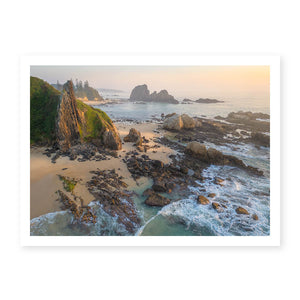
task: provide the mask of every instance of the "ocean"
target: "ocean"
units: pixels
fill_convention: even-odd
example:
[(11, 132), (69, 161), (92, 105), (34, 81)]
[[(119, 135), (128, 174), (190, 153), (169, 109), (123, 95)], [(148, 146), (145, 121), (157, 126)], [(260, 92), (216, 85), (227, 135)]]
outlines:
[[(189, 187), (189, 196), (172, 203), (162, 208), (150, 207), (144, 204), (145, 199), (142, 195), (143, 191), (152, 185), (152, 180), (147, 180), (134, 190), (136, 194), (134, 200), (139, 213), (143, 221), (141, 228), (137, 231), (136, 235), (166, 236), (170, 235), (179, 236), (185, 235), (204, 236), (227, 236), (231, 235), (240, 236), (261, 236), (270, 234), (270, 157), (269, 148), (262, 147), (258, 148), (250, 144), (242, 144), (237, 145), (228, 144), (224, 147), (211, 144), (206, 145), (217, 149), (226, 154), (233, 155), (241, 159), (247, 164), (258, 168), (264, 172), (264, 176), (260, 177), (250, 174), (240, 169), (228, 166), (211, 166), (204, 170), (203, 175), (206, 179), (203, 183), (199, 183), (199, 187)], [(253, 99), (233, 99), (229, 100), (221, 99), (225, 103), (205, 104), (160, 104), (156, 103), (142, 104), (136, 104), (125, 101), (121, 104), (111, 104), (96, 106), (104, 111), (115, 121), (125, 120), (140, 121), (149, 121), (159, 119), (162, 113), (166, 114), (175, 112), (180, 114), (185, 113), (191, 116), (212, 118), (218, 115), (225, 117), (229, 112), (246, 111), (269, 113), (269, 106), (266, 102)], [(128, 235), (126, 229), (119, 225), (116, 219), (105, 213), (100, 204), (89, 203), (98, 216), (97, 225), (73, 225), (73, 217), (71, 213), (65, 212), (50, 213), (31, 220), (31, 235)], [(196, 197), (205, 191), (204, 195), (215, 193), (219, 203), (227, 207), (223, 212), (219, 213), (214, 210), (211, 205), (197, 205)], [(239, 206), (246, 207), (250, 215), (257, 214), (258, 221), (248, 216), (236, 214), (235, 209)], [(214, 184), (214, 177), (220, 177), (225, 179), (223, 187)], [(121, 99), (127, 96), (116, 93), (115, 99)]]

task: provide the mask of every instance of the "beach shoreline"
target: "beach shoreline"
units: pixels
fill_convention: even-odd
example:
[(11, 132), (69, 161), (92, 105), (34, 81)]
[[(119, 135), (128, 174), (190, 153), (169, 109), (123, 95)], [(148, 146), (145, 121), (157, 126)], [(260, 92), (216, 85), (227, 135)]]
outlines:
[[(32, 147), (30, 153), (30, 187), (31, 191), (30, 198), (30, 219), (32, 219), (48, 213), (62, 210), (56, 192), (58, 190), (63, 190), (63, 182), (59, 179), (59, 175), (71, 178), (75, 178), (78, 182), (74, 190), (74, 192), (84, 200), (84, 205), (88, 205), (94, 198), (92, 194), (87, 190), (86, 183), (94, 176), (90, 172), (98, 169), (103, 170), (108, 170), (115, 169), (118, 174), (124, 178), (124, 182), (128, 185), (128, 189), (133, 189), (137, 187), (137, 183), (131, 176), (126, 164), (123, 160), (127, 152), (136, 151), (136, 147), (130, 142), (122, 144), (122, 150), (117, 150), (118, 158), (112, 157), (108, 160), (96, 161), (88, 161), (80, 162), (76, 160), (71, 160), (67, 157), (61, 157), (57, 159), (55, 164), (52, 163), (50, 158), (43, 154), (46, 148), (44, 147)], [(134, 128), (141, 132), (142, 136), (149, 140), (148, 146), (156, 145), (154, 140), (164, 134), (164, 130), (156, 123), (127, 124), (129, 122), (120, 122), (115, 124), (122, 140), (128, 133), (130, 128)], [(169, 147), (160, 144), (160, 148), (156, 148), (154, 152), (150, 149), (147, 153), (150, 159), (162, 161), (164, 163), (170, 163), (169, 155), (175, 154), (175, 151)]]

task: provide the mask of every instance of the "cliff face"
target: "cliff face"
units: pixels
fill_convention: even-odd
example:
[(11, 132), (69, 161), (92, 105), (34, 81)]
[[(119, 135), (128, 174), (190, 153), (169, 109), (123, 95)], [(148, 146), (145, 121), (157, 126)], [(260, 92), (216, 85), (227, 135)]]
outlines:
[(140, 85), (135, 87), (132, 91), (130, 97), (129, 101), (139, 101), (168, 103), (177, 104), (179, 103), (173, 96), (168, 94), (167, 90), (161, 90), (158, 94), (155, 90), (151, 95), (146, 84), (143, 85)]
[(81, 123), (79, 112), (78, 112), (76, 100), (73, 88), (73, 85), (71, 81), (67, 81), (63, 88), (61, 99), (58, 109), (58, 115), (56, 129), (56, 136), (58, 144), (62, 150), (66, 150), (74, 144), (78, 143), (80, 140), (79, 124)]
[(106, 113), (98, 109), (92, 107), (76, 99), (72, 82), (68, 81), (64, 86), (61, 94), (51, 86), (42, 80), (37, 78), (31, 78), (31, 139), (32, 143), (42, 142), (49, 144), (56, 142), (59, 147), (62, 151), (66, 151), (72, 146), (78, 143), (90, 142), (99, 146), (103, 146), (113, 150), (118, 150), (122, 148), (122, 144), (117, 130), (113, 123)]

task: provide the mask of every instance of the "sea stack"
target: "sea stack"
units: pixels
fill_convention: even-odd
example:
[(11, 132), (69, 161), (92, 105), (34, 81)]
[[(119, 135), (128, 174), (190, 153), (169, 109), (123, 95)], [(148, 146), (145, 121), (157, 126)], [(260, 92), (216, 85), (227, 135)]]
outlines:
[(156, 102), (163, 103), (167, 103), (178, 104), (179, 102), (173, 96), (169, 94), (167, 90), (161, 90), (158, 94), (155, 90), (154, 92), (150, 94), (150, 92), (146, 84), (141, 85), (137, 86), (132, 90), (129, 100), (132, 101)]
[(56, 135), (58, 144), (63, 151), (67, 150), (73, 145), (77, 143), (80, 139), (79, 125), (80, 121), (80, 116), (78, 110), (72, 82), (67, 80), (67, 83), (63, 85), (63, 90), (60, 102), (58, 108), (58, 114), (56, 130)]

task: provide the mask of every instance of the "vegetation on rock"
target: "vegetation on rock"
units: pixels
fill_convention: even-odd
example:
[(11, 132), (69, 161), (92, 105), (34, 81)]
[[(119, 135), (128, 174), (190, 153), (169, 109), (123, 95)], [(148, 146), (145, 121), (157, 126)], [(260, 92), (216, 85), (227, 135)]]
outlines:
[(46, 82), (38, 78), (34, 77), (30, 77), (30, 137), (31, 143), (45, 143), (49, 144), (55, 140), (55, 123), (57, 116), (57, 109), (60, 99), (60, 92)]

